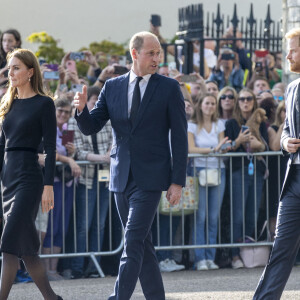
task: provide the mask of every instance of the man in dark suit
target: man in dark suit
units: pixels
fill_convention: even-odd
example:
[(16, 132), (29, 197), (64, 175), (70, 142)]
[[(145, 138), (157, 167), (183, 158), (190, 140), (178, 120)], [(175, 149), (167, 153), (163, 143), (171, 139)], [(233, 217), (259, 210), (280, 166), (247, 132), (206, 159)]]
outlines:
[(142, 32), (134, 35), (130, 42), (130, 49), (133, 61), (133, 66), (130, 72), (122, 76), (107, 81), (104, 86), (93, 110), (89, 113), (86, 107), (86, 86), (81, 93), (77, 93), (74, 99), (74, 104), (77, 109), (76, 118), (80, 129), (84, 134), (88, 135), (98, 132), (110, 118), (113, 131), (113, 143), (111, 151), (110, 190), (114, 192), (120, 218), (125, 231), (125, 241), (123, 253), (120, 262), (119, 273), (115, 286), (114, 292), (108, 299), (129, 300), (139, 278), (146, 300), (158, 300), (165, 299), (163, 283), (151, 238), (151, 227), (161, 195), (161, 191), (167, 190), (167, 198), (172, 205), (177, 204), (180, 200), (182, 188), (185, 184), (187, 153), (187, 125), (183, 98), (178, 84), (175, 80), (156, 74), (160, 58), (161, 46), (156, 36), (148, 32)]
[[(290, 274), (300, 245), (300, 153), (299, 149), (300, 145), (300, 80), (298, 79), (288, 85), (286, 93), (286, 118), (281, 139), (281, 145), (284, 152), (290, 154), (290, 158), (288, 164), (285, 179), (280, 198), (280, 202), (276, 227), (276, 235), (269, 261), (262, 275), (253, 299), (258, 300), (276, 300), (280, 298)], [(296, 73), (300, 73), (300, 28), (295, 28), (286, 34), (289, 46), (289, 52), (286, 58), (290, 61), (290, 70)]]

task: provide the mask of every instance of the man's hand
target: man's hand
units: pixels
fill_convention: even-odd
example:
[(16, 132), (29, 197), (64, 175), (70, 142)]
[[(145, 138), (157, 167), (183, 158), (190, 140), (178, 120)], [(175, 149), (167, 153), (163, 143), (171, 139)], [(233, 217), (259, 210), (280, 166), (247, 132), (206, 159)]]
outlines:
[(297, 152), (297, 151), (300, 146), (300, 139), (293, 138), (289, 138), (285, 140), (284, 139), (283, 145), (285, 150), (290, 153), (294, 153)]
[(87, 87), (85, 84), (82, 88), (82, 93), (78, 92), (76, 92), (74, 99), (74, 103), (73, 101), (74, 107), (79, 111), (77, 112), (82, 112), (87, 102)]
[(171, 205), (175, 205), (179, 203), (181, 197), (182, 191), (182, 186), (175, 184), (171, 184), (167, 192), (166, 197), (169, 202)]

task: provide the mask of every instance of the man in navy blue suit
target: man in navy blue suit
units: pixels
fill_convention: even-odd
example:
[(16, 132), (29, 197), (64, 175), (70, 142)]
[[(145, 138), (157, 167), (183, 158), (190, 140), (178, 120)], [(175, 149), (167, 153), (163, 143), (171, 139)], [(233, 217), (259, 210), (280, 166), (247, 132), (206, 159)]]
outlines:
[(110, 190), (114, 192), (119, 215), (125, 231), (125, 241), (124, 248), (120, 262), (119, 272), (114, 291), (108, 300), (127, 300), (131, 297), (139, 278), (146, 300), (161, 300), (166, 299), (161, 275), (152, 242), (151, 227), (161, 196), (161, 191), (167, 190), (167, 198), (172, 206), (180, 201), (182, 188), (185, 184), (187, 153), (187, 125), (185, 113), (184, 100), (178, 82), (172, 79), (156, 74), (160, 59), (161, 47), (156, 36), (148, 32), (139, 32), (132, 37), (130, 43), (130, 50), (133, 61), (133, 66), (130, 72), (122, 76), (106, 81), (94, 109), (89, 112), (86, 106), (86, 86), (81, 93), (77, 93), (74, 99), (74, 104), (77, 109), (76, 116), (79, 128), (84, 134), (88, 135), (98, 132), (110, 119), (113, 130), (113, 143), (111, 151)]
[[(252, 300), (279, 300), (282, 294), (293, 267), (300, 245), (300, 149), (300, 79), (298, 78), (289, 84), (286, 91), (286, 117), (281, 138), (281, 147), (286, 154), (290, 154), (285, 177), (280, 198), (276, 228), (276, 234), (270, 258), (268, 263), (261, 277)], [(288, 40), (289, 51), (287, 57), (291, 71), (300, 74), (300, 28), (294, 28), (286, 34), (285, 38)]]

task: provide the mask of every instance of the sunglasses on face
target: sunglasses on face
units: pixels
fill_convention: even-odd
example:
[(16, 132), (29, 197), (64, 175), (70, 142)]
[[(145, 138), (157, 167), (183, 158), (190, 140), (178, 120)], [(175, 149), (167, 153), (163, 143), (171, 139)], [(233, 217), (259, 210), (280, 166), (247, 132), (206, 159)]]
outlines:
[(57, 108), (58, 113), (62, 114), (63, 113), (67, 115), (69, 115), (71, 112), (68, 110), (60, 109), (62, 108)]
[(253, 100), (253, 97), (251, 96), (247, 96), (249, 97), (239, 97), (238, 100), (242, 102), (246, 102), (245, 101), (249, 102)]
[(234, 96), (232, 95), (223, 95), (219, 98), (222, 100), (225, 100), (227, 98), (231, 100), (235, 99), (234, 98)]

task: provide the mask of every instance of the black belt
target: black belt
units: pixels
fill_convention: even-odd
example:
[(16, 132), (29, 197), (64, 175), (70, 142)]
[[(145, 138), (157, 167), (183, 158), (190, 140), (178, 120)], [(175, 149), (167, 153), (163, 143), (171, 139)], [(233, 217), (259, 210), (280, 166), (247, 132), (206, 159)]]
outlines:
[(36, 153), (38, 152), (37, 149), (28, 147), (8, 147), (10, 148), (5, 148), (6, 153), (7, 152), (12, 151), (24, 151)]

